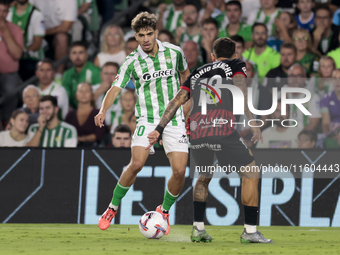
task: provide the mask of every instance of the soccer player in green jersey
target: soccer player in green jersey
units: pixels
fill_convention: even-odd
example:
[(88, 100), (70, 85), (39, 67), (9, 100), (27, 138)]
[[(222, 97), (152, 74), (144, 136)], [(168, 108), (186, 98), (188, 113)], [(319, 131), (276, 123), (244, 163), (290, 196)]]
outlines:
[[(168, 43), (163, 43), (157, 40), (158, 32), (156, 29), (156, 16), (143, 11), (132, 20), (132, 28), (135, 32), (135, 37), (139, 44), (138, 48), (129, 55), (121, 67), (115, 79), (111, 88), (107, 93), (102, 104), (100, 111), (95, 118), (95, 122), (97, 126), (103, 127), (107, 109), (109, 109), (117, 96), (126, 85), (130, 79), (134, 80), (138, 97), (135, 109), (137, 124), (136, 130), (133, 136), (131, 148), (131, 161), (122, 173), (113, 193), (113, 197), (107, 209), (99, 219), (99, 228), (103, 230), (107, 229), (116, 213), (121, 200), (134, 182), (138, 173), (143, 167), (149, 155), (154, 153), (154, 148), (146, 149), (149, 145), (147, 135), (155, 129), (167, 105), (173, 98), (179, 89), (180, 79), (184, 82), (189, 74), (187, 62), (183, 52), (179, 47)], [(155, 209), (162, 214), (169, 221), (169, 212), (170, 208), (175, 202), (182, 188), (185, 178), (185, 173), (188, 156), (188, 142), (186, 136), (186, 132), (182, 107), (181, 107), (164, 130), (162, 139), (163, 145), (171, 166), (173, 173), (169, 180), (163, 203)], [(169, 234), (170, 226), (169, 225), (165, 234)]]

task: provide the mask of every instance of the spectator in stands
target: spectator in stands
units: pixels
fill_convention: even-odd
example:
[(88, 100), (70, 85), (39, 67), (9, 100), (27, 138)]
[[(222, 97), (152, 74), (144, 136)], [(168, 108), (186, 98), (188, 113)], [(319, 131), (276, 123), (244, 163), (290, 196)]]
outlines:
[(94, 64), (99, 67), (101, 67), (107, 62), (115, 62), (119, 64), (120, 65), (125, 61), (126, 55), (126, 54), (124, 50), (125, 47), (124, 36), (123, 32), (121, 28), (115, 25), (110, 25), (104, 30), (103, 42), (101, 46), (101, 51), (96, 57), (94, 61)]
[(26, 0), (15, 0), (15, 4), (10, 10), (9, 14), (7, 16), (7, 20), (15, 24), (20, 27), (23, 33), (25, 41), (24, 48), (24, 53), (20, 61), (19, 70), (19, 74), (22, 80), (24, 81), (33, 76), (34, 76), (36, 63), (43, 55), (42, 43), (45, 35), (45, 30), (44, 21), (42, 13), (38, 10)]
[(322, 129), (323, 133), (327, 136), (324, 142), (324, 148), (338, 148), (340, 147), (338, 143), (339, 138), (340, 134), (340, 69), (333, 71), (332, 77), (334, 78), (333, 85), (335, 90), (324, 95), (322, 99), (320, 104), (322, 116)]
[(315, 14), (315, 21), (316, 27), (311, 31), (311, 35), (313, 40), (313, 47), (319, 51), (322, 55), (326, 55), (329, 52), (337, 48), (339, 45), (338, 36), (339, 38), (339, 27), (333, 24), (332, 23), (332, 13), (328, 6), (321, 6), (316, 9)]
[(90, 9), (92, 1), (94, 0), (77, 0), (77, 14), (78, 18), (77, 19), (74, 23), (72, 27), (72, 40), (75, 41), (81, 41), (85, 39), (84, 35), (87, 29), (89, 32), (89, 28), (91, 23), (91, 17), (90, 15), (92, 10)]
[(169, 31), (164, 29), (160, 31), (159, 30), (158, 39), (162, 42), (168, 42), (174, 44), (176, 44), (175, 38), (173, 34)]
[(269, 37), (267, 40), (267, 45), (271, 47), (276, 51), (280, 51), (281, 45), (284, 43), (291, 43), (293, 42), (291, 36), (292, 38), (293, 31), (297, 28), (297, 24), (295, 19), (293, 15), (291, 13), (287, 12), (283, 12), (278, 16), (280, 17), (275, 20), (275, 30), (273, 36)]
[[(330, 3), (330, 5), (329, 6), (332, 12), (333, 13), (335, 14), (338, 10), (339, 12), (340, 6), (340, 2), (337, 0), (331, 0)], [(338, 24), (333, 20), (333, 23), (337, 25), (339, 25), (340, 25), (340, 23)]]
[(253, 11), (255, 10), (259, 10), (261, 7), (261, 5), (260, 0), (239, 0), (242, 6), (242, 16), (241, 18), (242, 22), (248, 23), (247, 22), (248, 18)]
[(11, 114), (16, 108), (18, 103), (18, 97), (14, 95), (16, 89), (19, 84), (19, 78), (17, 73), (19, 69), (19, 60), (22, 55), (24, 44), (24, 40), (21, 29), (17, 26), (10, 22), (6, 21), (6, 17), (9, 11), (9, 2), (6, 0), (0, 0), (0, 69), (0, 98), (5, 96), (9, 99), (0, 106), (0, 117), (4, 127), (6, 123), (10, 118)]
[(18, 109), (13, 112), (10, 119), (10, 130), (8, 130), (0, 132), (0, 147), (21, 147), (26, 146), (27, 141), (26, 131), (28, 127), (29, 121), (29, 117), (27, 113), (26, 113), (22, 110)]
[(225, 29), (221, 30), (218, 36), (219, 38), (222, 37), (230, 37), (235, 35), (239, 35), (240, 36), (244, 39), (245, 43), (245, 48), (247, 49), (251, 47), (252, 45), (252, 27), (247, 24), (239, 21), (242, 14), (242, 6), (240, 2), (235, 0), (232, 1), (230, 1), (225, 4), (226, 12), (229, 22)]
[(199, 14), (199, 10), (200, 8), (192, 3), (188, 4), (186, 4), (183, 8), (183, 20), (186, 26), (186, 27), (181, 26), (176, 29), (176, 34), (175, 38), (178, 45), (181, 45), (183, 42), (191, 40), (195, 42), (200, 45), (202, 39), (200, 26), (198, 22)]
[(36, 86), (32, 85), (27, 85), (23, 91), (22, 95), (24, 106), (25, 107), (21, 109), (28, 114), (29, 118), (29, 127), (33, 124), (37, 123), (39, 115), (39, 105), (40, 97), (39, 90)]
[(299, 28), (293, 32), (293, 38), (294, 44), (297, 49), (297, 57), (296, 62), (300, 64), (304, 67), (306, 71), (308, 76), (309, 76), (318, 72), (319, 64), (319, 60), (320, 58), (316, 50), (314, 50), (309, 32), (305, 29)]
[(277, 120), (272, 122), (274, 122), (274, 126), (269, 127), (265, 129), (262, 133), (263, 137), (263, 143), (259, 142), (257, 144), (257, 148), (282, 148), (280, 149), (287, 148), (297, 148), (297, 139), (299, 132), (298, 128), (293, 127), (289, 127), (289, 121), (283, 121), (290, 118), (289, 113), (289, 104), (286, 105), (286, 115), (281, 115), (281, 100), (278, 100), (277, 108), (276, 108), (275, 112), (271, 114), (271, 119), (275, 119)]
[(75, 127), (58, 119), (57, 114), (59, 109), (57, 100), (54, 96), (48, 95), (40, 98), (39, 109), (39, 114), (38, 123), (33, 125), (29, 127), (28, 136), (29, 136), (27, 146), (34, 147), (77, 147), (77, 131)]
[(261, 9), (257, 10), (254, 10), (249, 16), (247, 22), (248, 25), (252, 26), (256, 23), (263, 23), (265, 24), (267, 28), (267, 32), (268, 36), (270, 36), (274, 34), (275, 28), (275, 22), (276, 18), (278, 18), (281, 12), (281, 9), (275, 7), (278, 2), (278, 0), (260, 0), (261, 4)]
[(303, 130), (299, 133), (297, 143), (299, 149), (314, 149), (316, 145), (317, 139), (317, 135), (316, 131), (312, 130)]
[(183, 51), (187, 59), (188, 65), (188, 67), (191, 73), (194, 69), (195, 69), (203, 65), (203, 63), (199, 61), (199, 46), (193, 41), (186, 41), (182, 46)]
[(267, 26), (262, 23), (255, 23), (252, 28), (252, 37), (254, 45), (253, 47), (247, 50), (243, 54), (244, 58), (249, 61), (256, 63), (257, 67), (258, 74), (260, 79), (264, 78), (268, 72), (270, 70), (279, 66), (280, 64), (280, 55), (278, 52), (266, 45), (266, 43), (268, 36)]
[(339, 35), (338, 39), (339, 43), (339, 47), (332, 51), (331, 51), (326, 55), (332, 57), (334, 60), (336, 64), (336, 68), (339, 69), (340, 69), (340, 32)]
[(76, 97), (78, 102), (78, 109), (70, 112), (67, 114), (65, 121), (77, 129), (78, 137), (78, 146), (93, 146), (99, 143), (106, 131), (104, 128), (100, 128), (96, 126), (93, 120), (98, 113), (98, 109), (93, 108), (93, 98), (92, 87), (90, 83), (83, 82), (78, 85), (76, 93)]
[(315, 5), (315, 1), (313, 0), (298, 0), (296, 4), (296, 7), (299, 13), (298, 12), (295, 16), (298, 26), (298, 28), (305, 29), (308, 31), (314, 30), (315, 26), (315, 20), (314, 22), (315, 15), (313, 11), (313, 9)]
[(75, 96), (78, 84), (82, 82), (87, 82), (92, 85), (101, 83), (100, 74), (101, 69), (98, 67), (87, 61), (88, 59), (87, 49), (86, 45), (82, 42), (74, 42), (71, 47), (69, 56), (74, 66), (65, 72), (63, 76), (62, 83), (68, 94), (69, 100), (69, 105), (75, 109), (77, 108), (77, 101)]
[[(312, 114), (308, 116), (303, 114), (301, 110), (299, 110), (295, 104), (290, 107), (290, 115), (293, 119), (297, 121), (297, 128), (300, 130), (304, 129), (309, 130), (314, 130), (316, 131), (319, 126), (321, 118), (320, 107), (320, 98), (318, 94), (312, 94), (311, 98), (308, 102), (304, 104), (305, 108)], [(297, 88), (306, 88), (307, 75), (305, 69), (299, 64), (294, 64), (288, 71), (288, 87)], [(300, 93), (290, 93), (288, 96), (289, 99), (295, 99), (304, 98), (306, 94)]]
[(39, 85), (40, 95), (43, 96), (47, 95), (51, 95), (57, 98), (59, 111), (58, 112), (58, 117), (64, 120), (69, 110), (69, 102), (68, 95), (65, 89), (61, 84), (54, 82), (55, 71), (53, 67), (53, 62), (49, 59), (45, 59), (38, 62), (36, 66), (36, 70), (35, 74), (39, 80)]
[(132, 137), (132, 133), (129, 127), (125, 125), (120, 125), (116, 127), (112, 135), (112, 143), (113, 147), (118, 148), (130, 148), (132, 140), (131, 135)]
[[(237, 35), (233, 35), (235, 36), (231, 36), (230, 39), (231, 39), (236, 43), (235, 48), (235, 52), (237, 55), (237, 57), (245, 61), (244, 56), (243, 58), (243, 54), (245, 50), (245, 44), (244, 40), (241, 36)], [(256, 72), (255, 69), (255, 67), (252, 68), (254, 68), (254, 72)]]
[(212, 18), (207, 18), (209, 19), (204, 20), (202, 24), (202, 33), (201, 48), (203, 60), (203, 62), (208, 63), (212, 63), (211, 55), (213, 42), (217, 39), (219, 33), (218, 28), (218, 24), (216, 20)]
[(126, 42), (125, 47), (125, 52), (126, 56), (127, 56), (133, 52), (133, 51), (137, 49), (139, 44), (135, 38), (133, 37), (129, 38)]
[(326, 56), (324, 56), (320, 58), (319, 66), (319, 70), (318, 74), (310, 79), (308, 83), (307, 89), (313, 94), (317, 94), (322, 98), (324, 94), (326, 94), (332, 90), (333, 90), (332, 81), (332, 74), (333, 72), (336, 68), (333, 58)]
[[(59, 60), (67, 56), (68, 50), (68, 46), (71, 38), (70, 33), (73, 24), (77, 19), (77, 0), (60, 0), (56, 1), (36, 0), (29, 1), (40, 10), (44, 16), (46, 32), (45, 40), (48, 42), (49, 49), (46, 53), (46, 57), (51, 58), (49, 59)], [(57, 68), (56, 80), (61, 80), (62, 75), (64, 71), (65, 64), (60, 64)]]
[[(100, 109), (102, 102), (107, 91), (111, 86), (111, 85), (117, 74), (119, 69), (119, 65), (117, 63), (113, 62), (107, 62), (103, 67), (101, 71), (101, 78), (102, 82), (99, 84), (91, 86), (94, 94), (94, 98), (95, 104), (97, 109)], [(120, 102), (120, 98), (122, 93), (120, 93), (117, 97), (112, 106), (108, 109), (106, 113), (105, 124), (107, 126), (110, 128), (115, 119), (119, 117), (122, 113), (122, 108)]]
[(219, 30), (224, 30), (228, 23), (228, 19), (226, 15), (225, 4), (223, 0), (210, 0), (207, 5), (205, 9), (205, 11), (201, 20), (203, 21), (207, 19), (207, 18), (211, 18), (215, 19), (218, 23), (218, 26)]
[(115, 118), (112, 124), (111, 131), (111, 133), (113, 133), (115, 128), (119, 125), (124, 124), (129, 126), (133, 133), (135, 128), (130, 127), (130, 122), (132, 121), (131, 116), (134, 112), (134, 108), (136, 103), (136, 98), (135, 93), (129, 90), (127, 90), (121, 94), (120, 102), (122, 109), (122, 114), (119, 115), (118, 118)]
[(287, 80), (287, 74), (289, 69), (296, 61), (297, 50), (293, 43), (284, 43), (281, 48), (280, 53), (281, 57), (279, 66), (269, 71), (266, 76), (266, 79), (264, 79), (263, 85), (267, 87), (272, 91), (272, 88), (277, 88), (279, 92), (280, 91), (282, 87), (288, 83)]
[(173, 0), (173, 3), (168, 5), (164, 3), (160, 4), (158, 8), (159, 15), (157, 23), (157, 28), (159, 31), (163, 29), (165, 29), (173, 33), (174, 34), (176, 30), (176, 28), (183, 25), (182, 14), (183, 7), (185, 6), (185, 0)]
[(333, 19), (333, 24), (337, 26), (340, 26), (340, 8), (338, 9), (334, 12)]

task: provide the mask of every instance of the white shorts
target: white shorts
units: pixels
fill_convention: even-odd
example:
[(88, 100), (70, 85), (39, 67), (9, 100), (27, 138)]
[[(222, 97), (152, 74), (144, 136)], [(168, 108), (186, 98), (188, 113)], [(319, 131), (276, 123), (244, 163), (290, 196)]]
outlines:
[[(166, 154), (174, 151), (179, 152), (184, 152), (188, 153), (188, 140), (184, 123), (180, 122), (178, 126), (171, 126), (171, 122), (166, 126), (163, 132), (162, 137), (163, 146)], [(138, 146), (145, 147), (149, 146), (149, 142), (147, 136), (153, 131), (154, 131), (158, 123), (156, 124), (148, 123), (146, 119), (138, 119), (137, 124), (134, 134), (132, 138), (132, 142), (131, 147)], [(154, 154), (155, 152), (153, 145), (150, 149), (150, 154)]]

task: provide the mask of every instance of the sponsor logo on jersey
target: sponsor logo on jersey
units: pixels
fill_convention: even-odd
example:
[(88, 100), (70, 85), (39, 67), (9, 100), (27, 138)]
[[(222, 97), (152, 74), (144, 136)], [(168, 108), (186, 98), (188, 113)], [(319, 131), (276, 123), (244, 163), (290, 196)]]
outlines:
[(179, 139), (179, 143), (184, 143), (188, 144), (188, 140), (186, 136), (187, 135), (181, 135), (183, 136)]
[(197, 126), (198, 126), (197, 122), (193, 120), (193, 121), (190, 122), (190, 130), (192, 131), (196, 130)]
[(165, 70), (162, 70), (156, 71), (152, 73), (147, 73), (143, 74), (142, 78), (144, 81), (148, 81), (152, 79), (160, 78), (164, 77), (173, 76), (175, 75), (175, 70), (173, 69), (169, 69)]

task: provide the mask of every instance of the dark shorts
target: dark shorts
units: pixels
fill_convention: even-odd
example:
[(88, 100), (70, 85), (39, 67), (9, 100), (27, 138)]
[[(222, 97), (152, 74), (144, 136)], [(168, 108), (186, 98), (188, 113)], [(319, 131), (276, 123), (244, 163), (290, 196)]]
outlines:
[(243, 139), (236, 130), (234, 133), (228, 136), (224, 137), (210, 137), (202, 138), (190, 141), (190, 146), (191, 160), (190, 165), (194, 164), (196, 166), (212, 166), (214, 163), (214, 158), (218, 160), (218, 165), (223, 167), (224, 166), (233, 166), (238, 170), (243, 166), (249, 165), (254, 159), (251, 151)]
[[(55, 59), (55, 53), (54, 42), (56, 34), (51, 34), (53, 35), (47, 35), (46, 34), (45, 39), (48, 44), (48, 48), (46, 52), (45, 53), (46, 58), (49, 58), (53, 60)], [(65, 33), (68, 37), (68, 44), (70, 44), (71, 40), (71, 35), (69, 33)]]

